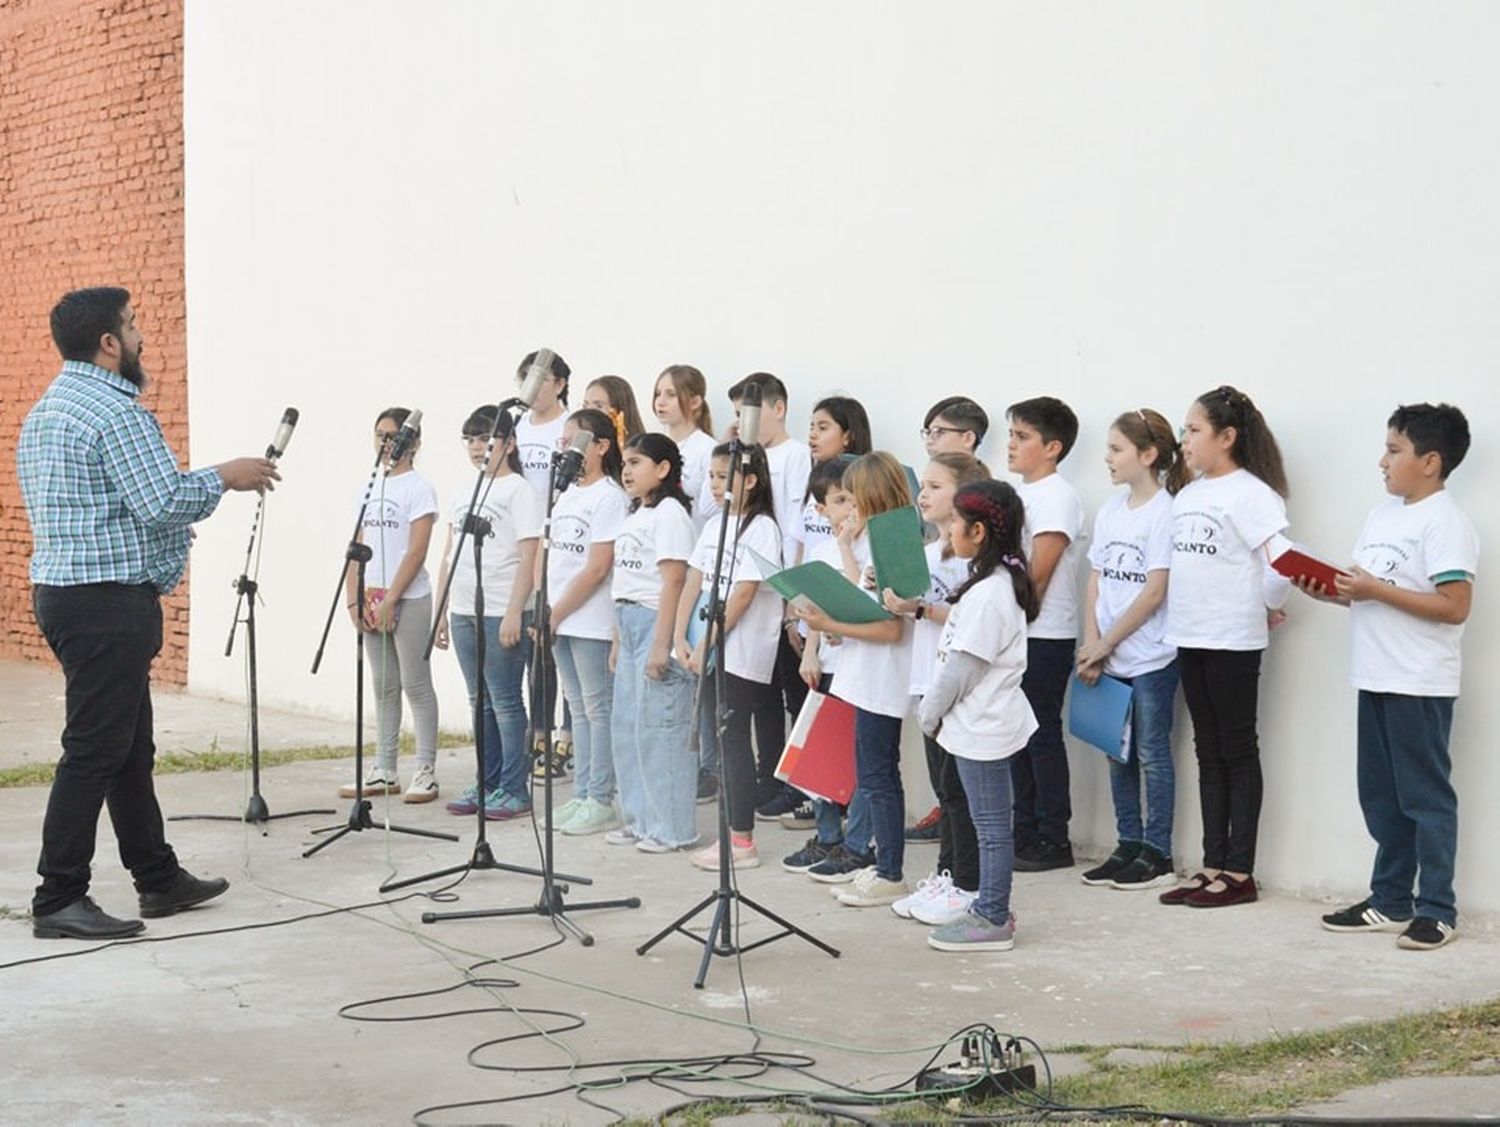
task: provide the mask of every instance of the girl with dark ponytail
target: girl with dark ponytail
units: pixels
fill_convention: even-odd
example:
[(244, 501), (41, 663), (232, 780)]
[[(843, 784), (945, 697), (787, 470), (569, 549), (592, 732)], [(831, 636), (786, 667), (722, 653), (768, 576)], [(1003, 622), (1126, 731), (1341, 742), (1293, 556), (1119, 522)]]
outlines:
[[(1092, 567), (1085, 598), (1084, 641), (1076, 656), (1078, 678), (1085, 684), (1095, 684), (1103, 673), (1131, 685), (1131, 753), (1125, 762), (1107, 761), (1119, 843), (1108, 859), (1081, 875), (1085, 884), (1137, 891), (1175, 882), (1172, 853), (1175, 778), (1171, 741), (1174, 699), (1179, 678), (1176, 648), (1165, 641), (1168, 577), (1172, 559), (1172, 498), (1185, 484), (1186, 468), (1170, 424), (1155, 410), (1141, 409), (1120, 414), (1108, 432), (1105, 459), (1112, 483), (1127, 486), (1104, 503), (1096, 517), (1089, 556)], [(1147, 815), (1142, 820), (1142, 781)]]
[(939, 644), (936, 669), (919, 709), (922, 730), (955, 759), (979, 845), (979, 891), (967, 913), (929, 933), (928, 944), (941, 951), (1004, 951), (1013, 947), (1015, 919), (1009, 907), (1014, 861), (1010, 759), (1024, 748), (1038, 725), (1021, 686), (1027, 656), (1027, 625), (1039, 612), (1039, 602), (1021, 544), (1025, 515), (1022, 502), (1011, 484), (989, 480), (965, 485), (953, 496), (950, 535), (955, 554), (969, 560), (969, 579), (950, 597), (950, 610)]

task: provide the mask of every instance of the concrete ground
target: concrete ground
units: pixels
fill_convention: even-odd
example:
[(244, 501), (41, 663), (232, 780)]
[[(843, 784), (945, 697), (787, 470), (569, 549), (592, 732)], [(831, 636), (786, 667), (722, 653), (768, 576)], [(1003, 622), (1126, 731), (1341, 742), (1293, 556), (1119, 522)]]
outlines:
[[(555, 928), (541, 916), (422, 924), (422, 912), (533, 905), (540, 882), (507, 872), (474, 873), (439, 904), (436, 881), (376, 903), (381, 882), (463, 863), (472, 851), (475, 825), (432, 806), (375, 803), (375, 818), (463, 835), (457, 844), (375, 830), (349, 835), (307, 860), (313, 827), (343, 822), (349, 803), (333, 797), (353, 761), (319, 761), (266, 770), (261, 788), (273, 814), (326, 805), (338, 814), (277, 819), (263, 832), (237, 821), (172, 823), (171, 837), (188, 869), (231, 878), (230, 894), (204, 909), (151, 923), (142, 940), (105, 947), (32, 938), (26, 918), (46, 788), (0, 789), (0, 1015), (7, 1121), (70, 1124), (356, 1124), (409, 1122), (419, 1108), (548, 1091), (576, 1080), (608, 1081), (611, 1070), (567, 1071), (575, 1063), (749, 1052), (757, 1038), (744, 1024), (747, 1004), (764, 1052), (809, 1054), (820, 1077), (872, 1089), (910, 1075), (944, 1036), (973, 1021), (1035, 1039), (1047, 1051), (1063, 1045), (1249, 1040), (1500, 995), (1500, 946), (1491, 921), (1466, 918), (1461, 941), (1436, 953), (1401, 952), (1391, 936), (1334, 936), (1316, 926), (1322, 905), (1271, 893), (1258, 904), (1214, 913), (1161, 907), (1152, 895), (1085, 888), (1073, 873), (1017, 874), (1018, 941), (1012, 953), (963, 956), (929, 950), (922, 925), (837, 905), (824, 887), (770, 865), (739, 874), (743, 892), (842, 950), (836, 961), (793, 937), (712, 965), (705, 990), (692, 988), (700, 947), (674, 934), (641, 958), (633, 949), (710, 891), (715, 881), (678, 856), (650, 857), (594, 839), (558, 838), (558, 868), (594, 878), (568, 901), (639, 896), (643, 906), (577, 914), (596, 944), (565, 943), (477, 973), (515, 987), (464, 990), (339, 1013), (356, 1002), (455, 986), (470, 967), (553, 944)], [(605, 1123), (617, 1112), (647, 1114), (687, 1097), (657, 1087), (602, 1083), (584, 1099), (570, 1092), (422, 1117), (423, 1122)], [(62, 692), (56, 673), (0, 663), (0, 745), (9, 764), (53, 756)], [(1460, 1115), (1500, 1105), (1493, 1080), (1467, 1078), (1345, 1097), (1325, 1114)], [(232, 746), (244, 725), (242, 706), (161, 692), (156, 706), (162, 747)], [(242, 812), (248, 783), (239, 773), (161, 776), (157, 789), (167, 814)], [(94, 894), (105, 910), (131, 915), (135, 897), (102, 821)], [(262, 717), (265, 747), (346, 740), (335, 724), (268, 711)], [(538, 863), (531, 822), (489, 825), (496, 857), (508, 864)], [(444, 750), (438, 771), (446, 792), (457, 792), (472, 769), (471, 752)], [(795, 847), (804, 835), (762, 825), (761, 853), (769, 862)], [(936, 846), (910, 846), (909, 873), (928, 869)], [(810, 1080), (773, 1072), (754, 1083), (806, 1089)], [(747, 942), (773, 930), (746, 912)], [(446, 1014), (425, 1022), (348, 1020)], [(718, 1085), (688, 1089), (691, 1094), (748, 1090)], [(364, 909), (297, 919), (350, 904)]]

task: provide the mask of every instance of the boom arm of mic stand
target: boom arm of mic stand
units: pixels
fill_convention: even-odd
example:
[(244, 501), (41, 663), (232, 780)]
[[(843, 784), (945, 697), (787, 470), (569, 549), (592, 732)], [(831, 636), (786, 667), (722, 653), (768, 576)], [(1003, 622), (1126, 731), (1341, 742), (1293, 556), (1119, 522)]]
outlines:
[(353, 556), (353, 549), (357, 545), (364, 518), (377, 478), (380, 473), (386, 452), (383, 445), (376, 457), (349, 541), (349, 549), (345, 554), (313, 663), (310, 671), (315, 675), (319, 670), (333, 620), (343, 595), (348, 566)]

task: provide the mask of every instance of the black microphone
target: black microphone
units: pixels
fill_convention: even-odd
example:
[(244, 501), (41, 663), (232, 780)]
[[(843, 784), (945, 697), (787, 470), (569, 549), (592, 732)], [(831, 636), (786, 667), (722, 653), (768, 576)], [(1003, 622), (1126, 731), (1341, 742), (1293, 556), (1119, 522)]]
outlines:
[(556, 455), (554, 484), (558, 493), (564, 492), (577, 478), (583, 470), (585, 452), (595, 437), (590, 431), (580, 429), (575, 434), (568, 448)]
[(739, 412), (738, 437), (743, 446), (758, 445), (762, 405), (762, 389), (758, 384), (751, 382), (744, 387)]
[(400, 428), (391, 444), (388, 459), (389, 466), (397, 465), (412, 450), (419, 439), (422, 411), (414, 408)]
[(299, 418), (299, 411), (293, 407), (288, 407), (284, 413), (272, 441), (268, 446), (265, 455), (266, 459), (276, 460), (284, 454)]

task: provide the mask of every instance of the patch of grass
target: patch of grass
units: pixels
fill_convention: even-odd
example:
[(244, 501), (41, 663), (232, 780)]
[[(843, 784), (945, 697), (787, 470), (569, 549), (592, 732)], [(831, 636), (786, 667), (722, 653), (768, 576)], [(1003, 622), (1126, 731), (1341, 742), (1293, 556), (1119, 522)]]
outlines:
[[(201, 752), (159, 752), (156, 757), (155, 774), (168, 774), (238, 770), (247, 762), (247, 752), (219, 750), (216, 741), (209, 750)], [(262, 749), (260, 759), (262, 769), (302, 761), (341, 759), (354, 756), (353, 746), (318, 745), (292, 748)], [(0, 769), (0, 789), (50, 785), (55, 773), (55, 763), (38, 763)], [(441, 732), (438, 741), (439, 749), (466, 746), (472, 742), (467, 733)], [(414, 738), (404, 733), (400, 742), (402, 752), (409, 755), (414, 749)], [(370, 755), (374, 748), (366, 746), (366, 756)]]

